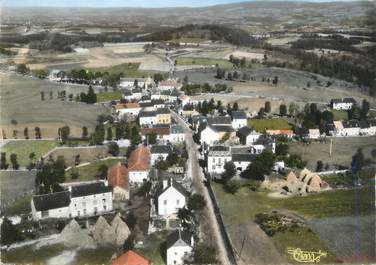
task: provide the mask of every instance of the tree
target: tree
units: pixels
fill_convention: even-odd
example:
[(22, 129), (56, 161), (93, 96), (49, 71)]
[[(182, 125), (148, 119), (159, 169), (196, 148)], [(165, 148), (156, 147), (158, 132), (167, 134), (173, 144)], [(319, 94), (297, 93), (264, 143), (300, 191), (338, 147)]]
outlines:
[(299, 106), (293, 102), (289, 104), (289, 106), (288, 111), (290, 116), (294, 116), (299, 110)]
[(137, 218), (134, 214), (132, 210), (128, 215), (126, 219), (126, 222), (128, 226), (130, 229), (134, 229), (137, 223)]
[(126, 241), (124, 243), (122, 247), (124, 253), (125, 252), (126, 252), (133, 249), (135, 245), (135, 237), (133, 233), (131, 234), (130, 234)]
[(230, 71), (227, 76), (228, 81), (229, 80), (233, 80), (232, 74)]
[(184, 84), (188, 84), (189, 82), (188, 76), (186, 75), (185, 74), (183, 81)]
[(239, 109), (238, 103), (236, 102), (233, 103), (232, 111), (238, 111)]
[(246, 170), (242, 172), (241, 177), (244, 178), (250, 179), (259, 180), (263, 181), (265, 177), (264, 178), (265, 175), (270, 173), (274, 165), (275, 161), (275, 156), (271, 151), (267, 150), (266, 150), (256, 157), (253, 163), (249, 164), (249, 165)]
[(12, 153), (10, 156), (10, 160), (12, 165), (12, 168), (16, 170), (19, 168), (19, 165), (17, 161), (17, 154)]
[(368, 113), (370, 109), (370, 103), (365, 99), (363, 99), (361, 109), (360, 118), (363, 120), (367, 118)]
[(105, 138), (109, 141), (111, 141), (113, 138), (112, 127), (108, 127), (107, 130), (107, 138)]
[(271, 105), (270, 101), (266, 101), (265, 103), (264, 110), (266, 113), (270, 113), (271, 109)]
[(239, 77), (239, 75), (237, 71), (234, 71), (233, 73), (233, 77), (234, 79), (238, 79)]
[(218, 262), (216, 256), (217, 258), (217, 254), (215, 248), (207, 245), (203, 243), (199, 243), (194, 246), (193, 253), (193, 260), (194, 264), (217, 264)]
[(189, 210), (194, 211), (198, 211), (203, 210), (206, 205), (206, 202), (203, 196), (199, 194), (194, 194), (189, 198), (187, 206)]
[(228, 192), (232, 194), (235, 194), (240, 187), (240, 185), (237, 181), (231, 180), (229, 181), (227, 181), (224, 186), (224, 189)]
[(217, 68), (216, 72), (216, 76), (214, 76), (218, 79), (223, 79), (225, 76), (225, 70), (220, 68)]
[(279, 108), (280, 115), (285, 116), (287, 113), (287, 108), (285, 104), (281, 104)]
[(25, 139), (29, 139), (28, 128), (26, 128), (28, 127), (24, 128), (24, 135)]
[(279, 156), (283, 156), (287, 155), (288, 151), (288, 144), (284, 142), (278, 142), (276, 146), (276, 154)]
[(100, 179), (106, 179), (107, 176), (108, 166), (104, 164), (101, 164), (98, 168), (98, 174)]
[(222, 180), (223, 178), (226, 182), (227, 181), (231, 179), (235, 176), (236, 172), (236, 168), (235, 164), (231, 161), (229, 161), (225, 163), (224, 168), (225, 171), (222, 174)]
[(273, 85), (277, 86), (278, 84), (278, 76), (275, 76), (272, 82)]
[(243, 57), (240, 62), (240, 67), (243, 68), (246, 66), (246, 59), (247, 58)]
[(141, 141), (141, 139), (138, 128), (137, 126), (133, 126), (131, 130), (131, 144), (134, 145), (138, 145)]
[(4, 218), (1, 225), (1, 244), (4, 245), (9, 245), (16, 242), (21, 240), (22, 238), (19, 231), (16, 227), (17, 226), (13, 225), (11, 221), (6, 217), (4, 217)]
[(41, 101), (44, 101), (45, 99), (45, 94), (43, 90), (42, 92), (40, 92), (41, 97)]
[(156, 144), (157, 140), (157, 134), (153, 132), (150, 134), (149, 133), (147, 140), (148, 138), (148, 144)]
[(1, 169), (3, 170), (4, 168), (5, 170), (9, 167), (9, 163), (8, 165), (6, 158), (6, 154), (5, 152), (1, 152), (0, 168)]
[(108, 146), (108, 150), (109, 150), (108, 152), (113, 156), (118, 156), (120, 151), (118, 144), (115, 142), (110, 142)]
[(77, 168), (73, 167), (71, 170), (71, 171), (70, 175), (72, 180), (78, 179), (79, 177), (80, 176), (78, 171)]
[(41, 139), (41, 131), (39, 127), (35, 127), (34, 131), (35, 129), (35, 138), (37, 139)]
[(321, 172), (323, 170), (324, 166), (323, 162), (320, 160), (318, 160), (317, 163), (316, 168), (316, 172)]
[(94, 91), (91, 85), (90, 84), (88, 91), (88, 92), (86, 96), (86, 103), (91, 104), (93, 104), (97, 102), (97, 96)]
[(259, 110), (258, 115), (259, 118), (263, 118), (265, 114), (265, 108), (261, 107)]
[(17, 66), (16, 71), (21, 74), (27, 74), (31, 71), (30, 70), (25, 64), (17, 64)]
[(86, 126), (83, 126), (82, 129), (82, 138), (85, 139), (88, 137), (88, 130)]
[(68, 139), (70, 135), (70, 128), (69, 126), (65, 126), (61, 128), (60, 129), (60, 136), (63, 143), (67, 143), (66, 142)]

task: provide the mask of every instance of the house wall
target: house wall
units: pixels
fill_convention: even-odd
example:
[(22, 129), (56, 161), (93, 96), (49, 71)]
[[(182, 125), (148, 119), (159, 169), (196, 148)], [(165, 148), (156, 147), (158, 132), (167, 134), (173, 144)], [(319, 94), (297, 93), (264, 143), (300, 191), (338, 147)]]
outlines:
[(51, 209), (46, 211), (38, 211), (36, 210), (32, 199), (31, 204), (32, 214), (33, 220), (37, 221), (40, 220), (50, 218), (69, 218), (70, 216), (70, 208), (68, 207), (63, 207), (55, 209)]
[(332, 107), (333, 109), (338, 110), (349, 110), (353, 107), (353, 103), (334, 103)]
[(243, 127), (247, 126), (247, 119), (234, 119), (232, 122), (232, 127), (235, 129), (239, 129)]
[(152, 125), (157, 123), (157, 120), (155, 116), (151, 117), (140, 117), (139, 120), (140, 125)]
[(112, 198), (113, 196), (111, 191), (106, 193), (98, 194), (80, 197), (71, 198), (70, 209), (71, 217), (78, 217), (96, 215), (96, 214), (108, 212), (113, 210)]
[(171, 122), (171, 115), (169, 114), (158, 114), (156, 117), (157, 123), (160, 124), (170, 124)]
[(168, 140), (169, 142), (174, 143), (184, 142), (185, 140), (185, 134), (183, 133), (179, 134), (174, 134), (166, 135), (162, 138), (165, 140)]
[(129, 181), (132, 183), (142, 183), (144, 179), (148, 179), (149, 170), (147, 171), (130, 171), (129, 174)]
[(209, 145), (212, 145), (214, 142), (219, 141), (220, 137), (218, 133), (213, 131), (213, 130), (208, 127), (201, 131), (201, 143), (205, 143), (204, 142)]
[(139, 112), (140, 112), (141, 108), (129, 108), (125, 109), (119, 109), (118, 112), (120, 116), (130, 115), (137, 116), (138, 116)]
[(173, 214), (178, 212), (179, 209), (184, 207), (186, 203), (186, 198), (181, 193), (177, 191), (174, 187), (170, 186), (167, 190), (158, 197), (158, 214), (161, 215), (165, 216)]
[(242, 171), (246, 170), (248, 166), (251, 162), (247, 161), (233, 161), (237, 170), (241, 170)]
[(360, 132), (360, 128), (358, 127), (354, 128), (344, 128), (340, 130), (337, 131), (337, 134), (340, 136), (358, 136)]
[(113, 200), (120, 201), (128, 200), (129, 198), (129, 190), (127, 190), (121, 187), (117, 186), (113, 189)]
[(159, 160), (165, 160), (167, 158), (168, 154), (167, 153), (165, 154), (151, 154), (151, 165), (153, 165)]
[(262, 135), (258, 134), (251, 134), (247, 136), (246, 139), (246, 143), (247, 145), (252, 144), (257, 141), (260, 137)]
[(173, 246), (168, 249), (167, 250), (167, 265), (183, 265), (184, 263), (184, 257), (192, 252), (192, 247), (188, 245), (184, 246)]
[(225, 163), (231, 161), (233, 157), (229, 156), (208, 156), (208, 163), (207, 161), (208, 171), (210, 173), (215, 173), (220, 174), (224, 172), (225, 171), (224, 168)]

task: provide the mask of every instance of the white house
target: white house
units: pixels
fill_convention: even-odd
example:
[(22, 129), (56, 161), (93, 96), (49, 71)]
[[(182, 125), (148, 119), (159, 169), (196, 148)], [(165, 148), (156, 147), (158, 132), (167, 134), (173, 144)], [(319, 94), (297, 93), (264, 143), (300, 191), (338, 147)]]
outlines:
[(308, 134), (308, 138), (311, 139), (319, 139), (321, 137), (320, 130), (318, 129), (309, 129)]
[(140, 145), (137, 149), (132, 152), (128, 160), (128, 178), (130, 183), (133, 184), (138, 184), (143, 183), (143, 181), (148, 179), (148, 177), (150, 170), (151, 157), (149, 148), (145, 147), (144, 145)]
[(254, 160), (255, 156), (255, 155), (248, 153), (241, 153), (239, 154), (232, 154), (232, 161), (234, 164), (237, 170), (241, 171), (241, 172), (247, 169), (248, 165)]
[(38, 220), (50, 218), (70, 218), (91, 216), (108, 212), (113, 210), (112, 197), (113, 189), (104, 182), (93, 183), (80, 185), (70, 186), (68, 191), (54, 193), (34, 196), (31, 202), (32, 215), (34, 220)]
[(360, 128), (360, 134), (363, 135), (376, 135), (376, 120), (369, 120), (365, 121), (361, 121), (359, 122)]
[(237, 130), (238, 129), (242, 128), (246, 126), (247, 126), (247, 116), (245, 112), (243, 111), (234, 111), (231, 113), (232, 119), (232, 127)]
[(183, 208), (186, 204), (188, 196), (188, 192), (184, 188), (183, 186), (172, 179), (165, 179), (163, 183), (162, 189), (158, 192), (157, 197), (157, 209), (158, 215), (167, 217), (173, 214), (177, 214), (179, 209)]
[(171, 145), (154, 145), (150, 147), (151, 157), (151, 165), (155, 165), (156, 162), (160, 160), (166, 160), (167, 156), (172, 153), (172, 149)]
[(350, 120), (348, 121), (335, 121), (333, 122), (334, 126), (334, 131), (332, 131), (332, 134), (335, 136), (359, 136), (360, 134), (360, 126), (358, 121), (354, 120)]
[(237, 131), (237, 135), (239, 138), (241, 144), (244, 145), (250, 145), (254, 143), (260, 138), (261, 134), (252, 129), (248, 127), (244, 126)]
[(158, 123), (157, 120), (157, 116), (156, 111), (141, 111), (139, 114), (139, 125), (142, 126), (149, 126), (154, 125)]
[(59, 82), (60, 81), (64, 78), (65, 78), (66, 75), (64, 71), (59, 70), (55, 69), (56, 70), (52, 70), (48, 76), (48, 79), (51, 81)]
[(138, 116), (141, 109), (140, 105), (137, 103), (117, 103), (115, 106), (115, 110), (119, 117), (123, 117), (128, 115), (137, 116)]
[(180, 90), (182, 87), (182, 83), (176, 81), (176, 80), (171, 79), (169, 80), (159, 82), (158, 87), (161, 90), (173, 90), (175, 89)]
[(129, 87), (133, 87), (136, 81), (138, 87), (145, 88), (143, 87), (147, 88), (154, 85), (154, 81), (152, 78), (148, 77), (149, 78), (121, 78), (120, 81), (120, 87), (125, 88)]
[(179, 95), (179, 99), (181, 102), (182, 107), (186, 106), (186, 105), (191, 103), (191, 100), (189, 96), (185, 95), (181, 95), (180, 97)]
[(352, 108), (356, 103), (355, 99), (353, 98), (342, 98), (338, 99), (332, 99), (330, 104), (331, 104), (332, 109), (337, 110), (348, 110), (352, 109)]
[(233, 128), (231, 126), (219, 125), (209, 125), (203, 130), (202, 130), (200, 134), (201, 144), (205, 143), (206, 144), (210, 146), (214, 143), (223, 139), (226, 134), (228, 134), (230, 138), (231, 137), (235, 135)]
[(179, 125), (175, 124), (171, 124), (170, 129), (170, 133), (169, 135), (165, 135), (164, 134), (163, 139), (170, 142), (171, 143), (181, 143), (185, 141), (185, 134), (183, 128)]
[(167, 249), (166, 258), (167, 265), (181, 265), (186, 264), (185, 260), (190, 258), (192, 254), (193, 249), (194, 245), (194, 240), (192, 235), (186, 231), (182, 231), (179, 229), (169, 234), (166, 240), (166, 245)]
[(225, 171), (224, 169), (224, 165), (228, 162), (232, 160), (232, 156), (230, 150), (230, 148), (226, 146), (215, 146), (211, 147), (207, 156), (207, 167), (208, 173), (213, 174), (221, 174)]

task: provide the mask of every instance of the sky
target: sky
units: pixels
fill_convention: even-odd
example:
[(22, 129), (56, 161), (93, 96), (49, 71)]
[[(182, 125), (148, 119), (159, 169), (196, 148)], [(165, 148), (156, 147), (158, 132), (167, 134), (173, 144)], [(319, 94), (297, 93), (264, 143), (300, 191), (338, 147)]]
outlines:
[[(112, 0), (3, 0), (1, 1), (3, 6), (42, 6), (65, 7), (131, 7), (148, 7), (152, 8), (165, 7), (195, 7), (231, 3), (244, 2), (240, 0), (177, 0)], [(307, 0), (313, 2), (329, 2), (332, 0)], [(338, 1), (349, 1), (347, 0), (335, 0)]]

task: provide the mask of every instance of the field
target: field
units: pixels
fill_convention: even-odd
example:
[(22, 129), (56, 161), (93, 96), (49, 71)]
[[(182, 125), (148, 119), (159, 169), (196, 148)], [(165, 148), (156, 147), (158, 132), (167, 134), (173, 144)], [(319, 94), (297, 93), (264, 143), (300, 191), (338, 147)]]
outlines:
[(376, 136), (371, 137), (351, 137), (331, 138), (333, 141), (333, 146), (332, 155), (331, 157), (329, 152), (330, 148), (330, 139), (322, 143), (317, 142), (313, 142), (308, 145), (302, 144), (303, 143), (294, 142), (289, 145), (290, 153), (294, 154), (298, 154), (302, 156), (303, 160), (308, 161), (307, 167), (312, 170), (315, 170), (318, 159), (322, 161), (326, 164), (332, 169), (339, 165), (349, 167), (351, 162), (352, 157), (356, 152), (359, 148), (362, 148), (365, 159), (369, 159), (371, 162), (376, 163), (376, 158), (372, 157), (371, 152), (376, 147), (370, 144), (376, 142)]
[(92, 162), (105, 157), (109, 156), (108, 150), (108, 146), (102, 145), (104, 146), (96, 146), (78, 147), (70, 148), (66, 147), (62, 147), (54, 150), (54, 151), (50, 153), (50, 154), (54, 160), (55, 159), (59, 156), (64, 156), (66, 165), (69, 166), (73, 166), (75, 162), (75, 156), (78, 155), (80, 156), (80, 163)]
[(121, 64), (107, 67), (89, 68), (93, 71), (107, 72), (110, 74), (122, 74), (124, 78), (125, 77), (129, 77), (138, 78), (150, 76), (154, 73), (150, 72), (142, 71), (139, 71), (140, 63), (123, 63), (125, 64)]
[(263, 132), (268, 129), (274, 130), (285, 129), (289, 129), (293, 128), (289, 125), (287, 120), (283, 119), (250, 119), (252, 120), (248, 120), (248, 126), (253, 128), (257, 131), (259, 132)]
[(348, 115), (346, 111), (334, 110), (332, 110), (333, 115), (333, 119), (336, 121), (337, 120), (344, 120), (348, 119)]
[(10, 158), (9, 158), (12, 153), (17, 154), (17, 161), (21, 167), (26, 167), (30, 163), (29, 154), (34, 152), (37, 160), (44, 155), (53, 148), (58, 146), (60, 144), (56, 141), (42, 140), (22, 140), (20, 141), (11, 141), (1, 148), (1, 151), (7, 153), (7, 162), (10, 163)]
[[(87, 92), (87, 86), (71, 85), (58, 83), (59, 84), (41, 80), (28, 78), (13, 74), (8, 74), (0, 73), (0, 77), (2, 81), (2, 88), (0, 94), (1, 116), (0, 125), (0, 129), (3, 129), (8, 139), (13, 138), (13, 130), (17, 130), (17, 138), (23, 138), (23, 131), (26, 126), (29, 130), (29, 137), (34, 139), (34, 127), (40, 127), (42, 138), (57, 138), (58, 128), (68, 125), (71, 130), (71, 136), (80, 137), (82, 133), (82, 127), (87, 126), (89, 133), (93, 131), (96, 124), (96, 119), (99, 114), (109, 113), (108, 109), (99, 105), (91, 105), (75, 102), (62, 101), (56, 98), (58, 91), (65, 90), (67, 95), (71, 94), (75, 95), (83, 92)], [(41, 101), (41, 94), (42, 90), (45, 94), (45, 100)], [(53, 99), (50, 99), (51, 92)]]
[(83, 181), (99, 179), (99, 168), (101, 165), (105, 165), (108, 167), (110, 167), (114, 165), (118, 162), (124, 162), (124, 159), (111, 159), (107, 160), (94, 162), (89, 165), (76, 168), (77, 172), (78, 172), (79, 176), (76, 180), (71, 178), (71, 174), (72, 170), (70, 170), (66, 171), (65, 178), (66, 178), (66, 182), (79, 181)]
[(49, 265), (60, 264), (75, 264), (79, 265), (90, 264), (96, 265), (103, 264), (111, 264), (111, 258), (115, 251), (114, 247), (100, 246), (93, 250), (87, 249), (70, 249), (61, 244), (56, 244), (54, 245), (46, 246), (36, 250), (34, 245), (22, 247), (1, 253), (2, 255), (2, 261), (7, 263), (28, 264), (45, 264)]
[[(222, 184), (212, 183), (227, 229), (237, 252), (242, 247), (243, 239), (245, 238), (244, 253), (250, 253), (248, 260), (245, 254), (243, 262), (252, 262), (263, 264), (275, 264), (275, 260), (254, 260), (253, 257), (257, 256), (272, 256), (278, 258), (272, 247), (267, 250), (269, 254), (265, 253), (265, 244), (271, 239), (276, 245), (278, 249), (278, 253), (283, 253), (287, 259), (285, 247), (296, 247), (326, 250), (327, 246), (314, 234), (306, 230), (299, 229), (294, 232), (278, 233), (273, 237), (269, 238), (259, 230), (258, 226), (254, 222), (254, 216), (258, 213), (275, 209), (292, 211), (302, 216), (308, 220), (319, 220), (323, 218), (349, 216), (353, 215), (354, 211), (355, 192), (360, 195), (360, 203), (359, 208), (360, 214), (365, 216), (373, 213), (373, 190), (365, 188), (356, 191), (350, 190), (342, 190), (318, 194), (305, 197), (298, 197), (286, 199), (273, 199), (268, 197), (264, 191), (254, 192), (244, 186), (234, 195), (224, 192)], [(329, 256), (328, 262), (333, 261), (333, 257)], [(311, 239), (312, 243), (308, 244), (307, 238)], [(244, 237), (238, 237), (242, 233)]]
[(98, 93), (97, 96), (97, 102), (106, 102), (119, 100), (121, 99), (123, 94), (122, 91), (113, 91), (115, 92), (110, 92)]
[(185, 65), (206, 66), (215, 67), (218, 65), (219, 68), (231, 69), (233, 68), (232, 63), (226, 60), (213, 59), (205, 58), (196, 58), (182, 57), (177, 59), (177, 65), (180, 66)]

